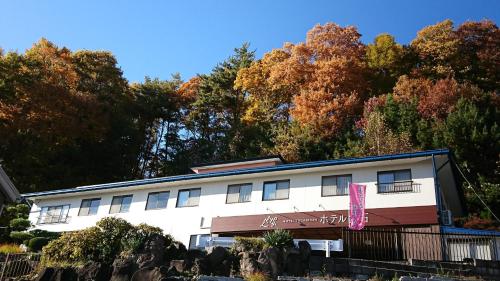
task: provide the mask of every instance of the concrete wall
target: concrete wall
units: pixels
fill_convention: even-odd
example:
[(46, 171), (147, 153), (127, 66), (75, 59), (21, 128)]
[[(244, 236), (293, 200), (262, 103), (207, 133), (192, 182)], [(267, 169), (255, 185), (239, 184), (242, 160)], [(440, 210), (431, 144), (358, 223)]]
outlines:
[[(223, 178), (203, 183), (189, 184), (181, 182), (176, 185), (159, 184), (150, 186), (128, 187), (126, 191), (102, 191), (98, 194), (75, 193), (52, 199), (36, 199), (32, 208), (30, 216), (31, 223), (36, 224), (41, 207), (55, 205), (70, 204), (69, 218), (67, 223), (38, 225), (34, 227), (51, 231), (70, 231), (92, 226), (100, 219), (107, 216), (121, 217), (134, 224), (145, 223), (160, 227), (167, 233), (171, 234), (188, 246), (190, 235), (210, 233), (210, 226), (211, 218), (218, 216), (233, 216), (257, 214), (333, 210), (344, 210), (349, 208), (349, 196), (343, 196), (321, 197), (321, 186), (322, 176), (352, 174), (353, 183), (367, 184), (366, 208), (383, 208), (436, 205), (431, 159), (402, 164), (383, 164), (375, 161), (364, 167), (352, 166), (348, 169), (339, 166), (326, 168), (319, 172), (310, 172), (306, 170), (293, 173), (288, 171), (278, 175), (266, 176), (259, 174), (249, 174), (235, 180)], [(411, 169), (412, 177), (414, 182), (420, 184), (417, 192), (384, 194), (377, 194), (377, 171)], [(289, 199), (269, 201), (262, 201), (263, 182), (274, 180), (285, 180), (290, 179), (290, 188)], [(226, 204), (227, 185), (239, 183), (252, 183), (253, 187), (251, 198), (251, 202)], [(176, 208), (177, 194), (180, 189), (193, 188), (201, 187), (201, 195), (199, 206)], [(170, 197), (166, 209), (154, 210), (145, 210), (148, 192), (170, 190)], [(110, 205), (113, 196), (133, 194), (132, 204), (128, 213), (114, 214), (109, 214)], [(95, 198), (100, 196), (101, 200), (97, 215), (91, 216), (77, 216), (82, 199)], [(205, 223), (202, 227), (202, 219)]]

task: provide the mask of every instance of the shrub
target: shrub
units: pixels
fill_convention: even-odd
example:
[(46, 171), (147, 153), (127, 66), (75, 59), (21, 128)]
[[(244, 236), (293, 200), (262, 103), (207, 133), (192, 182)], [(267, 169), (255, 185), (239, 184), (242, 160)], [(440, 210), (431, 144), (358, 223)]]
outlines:
[(293, 240), (293, 238), (290, 232), (286, 230), (280, 229), (276, 229), (276, 230), (265, 232), (263, 236), (265, 243), (269, 246), (271, 246), (282, 249), (289, 246), (293, 246), (294, 245)]
[(9, 254), (15, 253), (19, 253), (23, 252), (23, 251), (19, 245), (13, 244), (4, 244), (0, 245), (0, 254), (6, 254), (11, 253)]
[(245, 280), (248, 281), (267, 281), (271, 279), (264, 273), (262, 272), (256, 272), (251, 274), (250, 274), (246, 276)]
[(138, 226), (133, 228), (124, 236), (122, 243), (122, 251), (129, 251), (135, 253), (143, 247), (146, 241), (150, 239), (154, 235), (158, 235), (163, 236), (163, 232), (160, 228), (152, 226), (145, 224), (139, 224)]
[(9, 224), (10, 228), (14, 230), (24, 230), (30, 227), (31, 227), (31, 223), (28, 219), (24, 218), (14, 218), (16, 219), (12, 219)]
[(232, 250), (236, 252), (261, 252), (264, 247), (266, 243), (263, 239), (254, 237), (240, 237), (238, 236), (234, 238), (235, 242), (232, 247)]
[(34, 236), (30, 233), (22, 231), (12, 231), (9, 236), (16, 241), (20, 243), (23, 243), (24, 241), (32, 239)]
[(46, 246), (50, 241), (50, 238), (44, 237), (35, 237), (31, 239), (30, 239), (28, 243), (28, 246), (31, 251), (37, 252), (42, 250), (42, 247)]
[(33, 235), (35, 237), (42, 237), (52, 239), (50, 240), (59, 238), (61, 234), (58, 232), (52, 232), (44, 230), (36, 229), (32, 230), (28, 232)]

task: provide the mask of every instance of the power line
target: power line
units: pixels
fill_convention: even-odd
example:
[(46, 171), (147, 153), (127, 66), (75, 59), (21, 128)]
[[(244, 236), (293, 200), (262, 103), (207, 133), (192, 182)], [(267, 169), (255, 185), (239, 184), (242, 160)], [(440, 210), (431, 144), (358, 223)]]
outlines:
[(497, 221), (500, 222), (500, 220), (493, 212), (483, 200), (478, 194), (472, 185), (466, 177), (460, 168), (457, 163), (454, 163), (460, 173), (465, 181), (469, 184), (470, 189), (472, 189), (472, 190), (475, 195), (486, 208)]

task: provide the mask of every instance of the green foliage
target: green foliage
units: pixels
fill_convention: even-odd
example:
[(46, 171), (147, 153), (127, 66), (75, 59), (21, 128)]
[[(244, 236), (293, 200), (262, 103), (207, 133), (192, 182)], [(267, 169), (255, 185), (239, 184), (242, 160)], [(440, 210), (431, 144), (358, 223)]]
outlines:
[(24, 241), (29, 240), (34, 237), (31, 233), (26, 232), (22, 231), (13, 231), (10, 233), (10, 237), (15, 241), (19, 243), (23, 243)]
[(31, 226), (31, 222), (27, 219), (23, 218), (14, 218), (16, 219), (12, 219), (9, 224), (10, 228), (14, 230), (24, 230), (30, 227)]
[(293, 238), (291, 234), (288, 230), (279, 229), (275, 229), (277, 230), (268, 231), (263, 234), (263, 236), (265, 243), (269, 246), (270, 246), (282, 249), (286, 247), (293, 247), (294, 243), (293, 242)]
[(34, 229), (29, 231), (29, 233), (33, 235), (35, 237), (42, 237), (51, 239), (55, 239), (59, 237), (60, 237), (61, 234), (58, 232), (52, 232), (44, 230), (38, 229)]
[(261, 251), (265, 247), (266, 243), (262, 238), (254, 237), (243, 237), (237, 236), (233, 238), (235, 241), (232, 247), (232, 250), (236, 252), (252, 252), (256, 253)]
[(28, 247), (31, 251), (36, 252), (37, 252), (41, 251), (43, 247), (47, 245), (50, 241), (50, 238), (42, 237), (35, 237), (31, 239), (30, 239), (28, 243)]
[(135, 253), (142, 248), (145, 242), (150, 239), (153, 235), (157, 235), (162, 236), (163, 232), (161, 228), (150, 226), (146, 224), (139, 224), (138, 226), (133, 228), (123, 237), (122, 242), (122, 251), (129, 251)]
[(43, 260), (45, 264), (60, 264), (71, 263), (82, 264), (91, 261), (110, 263), (124, 251), (130, 252), (134, 252), (138, 250), (154, 235), (163, 235), (162, 230), (158, 228), (144, 224), (138, 226), (134, 226), (124, 220), (119, 218), (108, 217), (98, 221), (95, 226), (78, 231), (63, 233), (59, 238), (49, 242), (43, 249)]

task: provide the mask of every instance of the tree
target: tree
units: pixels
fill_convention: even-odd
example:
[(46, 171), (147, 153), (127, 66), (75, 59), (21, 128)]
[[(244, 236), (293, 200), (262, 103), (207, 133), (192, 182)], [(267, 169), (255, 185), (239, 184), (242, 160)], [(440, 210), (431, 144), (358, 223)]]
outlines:
[(3, 212), (0, 218), (0, 243), (10, 242), (12, 239), (10, 236), (11, 232), (15, 231), (19, 232), (27, 229), (32, 225), (28, 219), (29, 211), (29, 206), (24, 204), (12, 204), (14, 205), (7, 206)]
[(453, 22), (450, 20), (445, 20), (434, 25), (428, 26), (422, 29), (417, 33), (417, 37), (411, 42), (411, 46), (419, 56), (420, 60), (418, 69), (417, 70), (421, 75), (426, 76), (432, 79), (441, 78), (445, 78), (455, 73), (451, 63), (458, 57), (459, 44), (459, 40), (453, 29)]
[(367, 53), (366, 55), (368, 64), (373, 76), (373, 81), (371, 85), (375, 95), (380, 94), (387, 93), (391, 91), (400, 74), (404, 50), (402, 46), (396, 43), (394, 37), (386, 33), (384, 33), (377, 36), (372, 44), (368, 44), (366, 49)]

